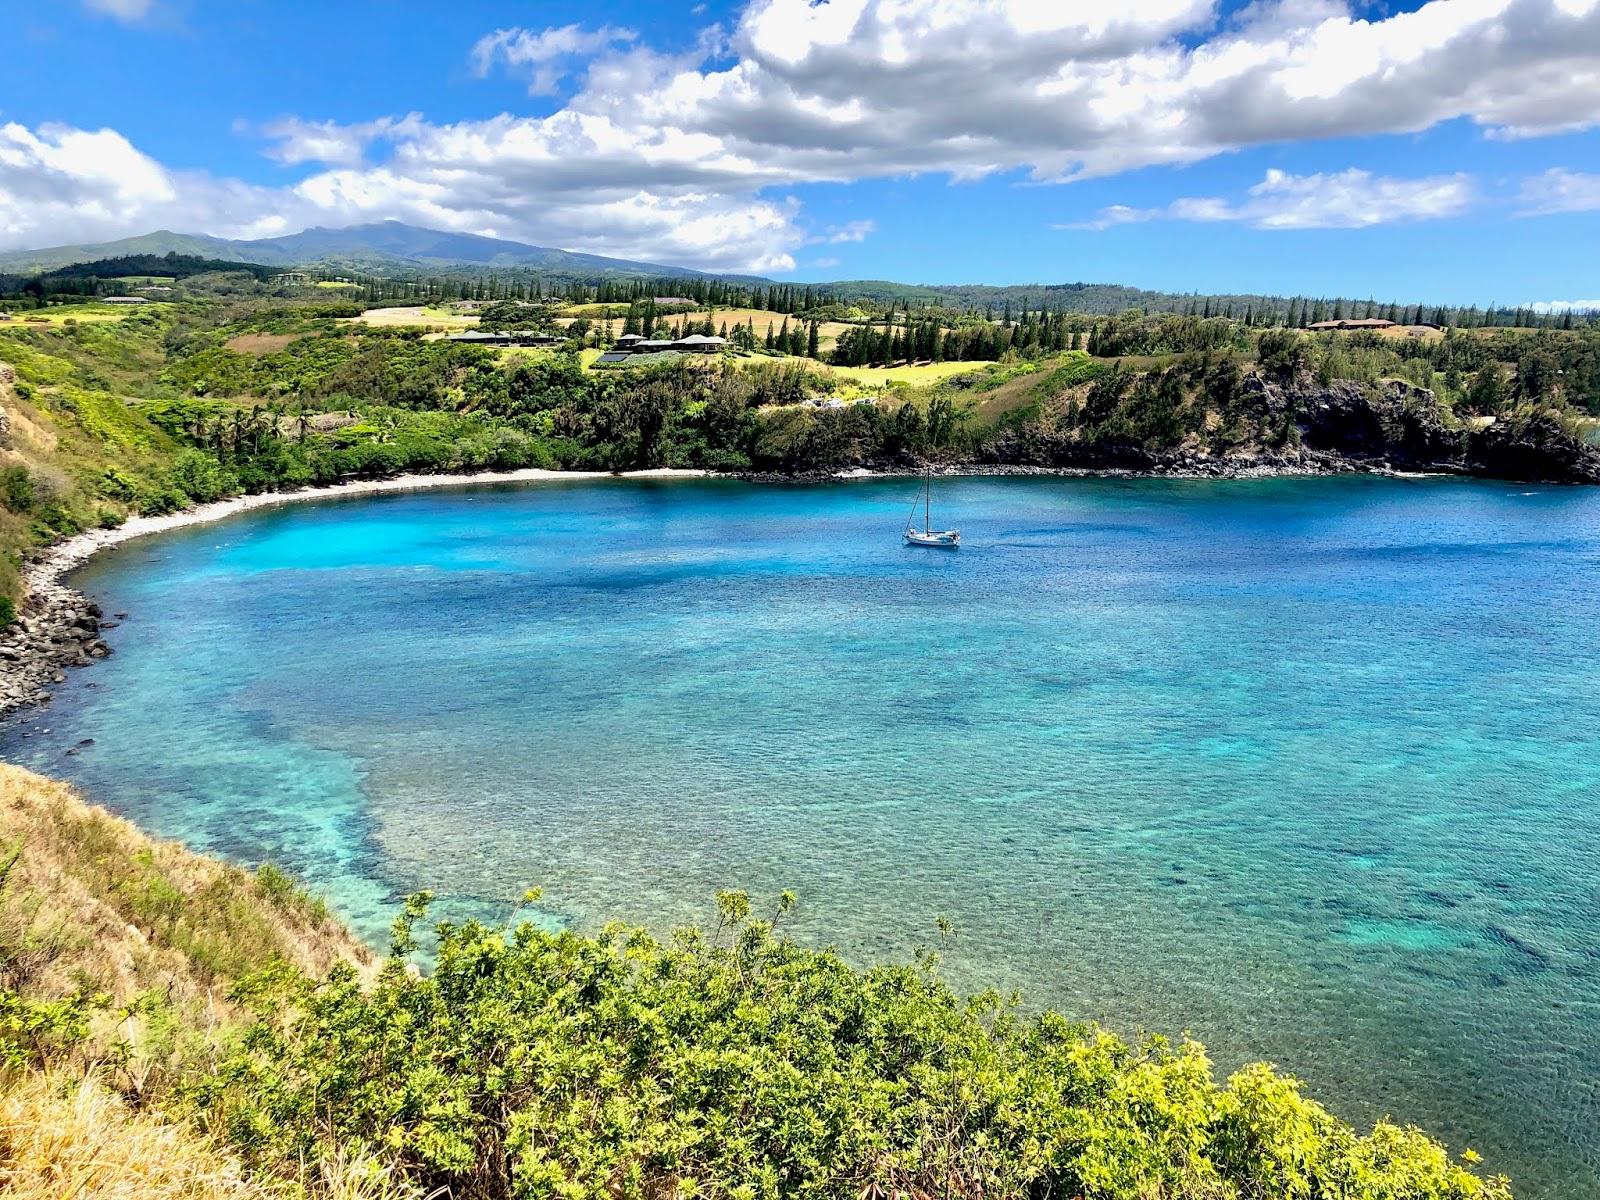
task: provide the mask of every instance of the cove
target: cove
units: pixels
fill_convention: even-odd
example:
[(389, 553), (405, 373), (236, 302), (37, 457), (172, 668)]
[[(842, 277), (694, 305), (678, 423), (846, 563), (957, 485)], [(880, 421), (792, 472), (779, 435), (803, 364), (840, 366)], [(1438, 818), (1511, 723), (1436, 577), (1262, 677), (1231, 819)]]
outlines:
[(959, 553), (908, 550), (898, 538), (915, 484), (902, 480), (768, 487), (723, 480), (617, 481), (444, 491), (294, 505), (129, 543), (93, 560), (73, 581), (123, 622), (110, 661), (74, 675), (52, 706), (0, 728), (0, 756), (63, 778), (154, 832), (250, 862), (271, 859), (299, 872), (380, 945), (399, 895), (431, 886), (447, 914), (498, 917), (527, 884), (545, 886), (549, 920), (589, 928), (613, 917), (663, 928), (706, 917), (716, 888), (800, 893), (792, 934), (863, 960), (909, 955), (945, 914), (960, 930), (944, 951), (953, 983), (1004, 988), (1126, 1032), (1194, 1030), (1224, 1069), (1262, 1057), (1305, 1079), (1312, 1093), (1358, 1124), (1386, 1113), (1482, 1153), (1527, 1196), (1589, 1197), (1600, 1190), (1600, 834), (1599, 491), (1443, 480), (1352, 478), (1223, 482), (972, 478), (937, 483), (935, 506), (964, 532)]

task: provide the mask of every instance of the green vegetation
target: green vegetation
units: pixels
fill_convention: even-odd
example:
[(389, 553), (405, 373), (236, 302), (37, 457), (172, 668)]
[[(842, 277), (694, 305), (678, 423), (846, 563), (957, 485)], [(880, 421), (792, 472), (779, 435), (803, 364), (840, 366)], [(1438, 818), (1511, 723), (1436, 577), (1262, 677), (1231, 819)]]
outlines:
[[(715, 926), (660, 936), (617, 925), (592, 934), (551, 930), (514, 913), (504, 926), (437, 925), (419, 965), (427, 896), (414, 897), (396, 924), (389, 960), (376, 970), (279, 871), (249, 874), (150, 840), (59, 786), (3, 766), (0, 773), (0, 1102), (19, 1128), (48, 1125), (53, 1138), (0, 1137), (0, 1180), (59, 1180), (62, 1164), (112, 1163), (127, 1176), (149, 1169), (103, 1140), (169, 1145), (190, 1190), (148, 1194), (498, 1198), (520, 1197), (1076, 1197), (1099, 1200), (1508, 1200), (1510, 1188), (1416, 1131), (1384, 1121), (1362, 1136), (1303, 1095), (1297, 1082), (1256, 1064), (1218, 1083), (1199, 1044), (1151, 1038), (1136, 1045), (1054, 1013), (1030, 1014), (1015, 997), (957, 995), (940, 979), (938, 948), (922, 948), (909, 963), (862, 968), (792, 942), (780, 930), (796, 899), (786, 893), (763, 920), (740, 891), (718, 895)], [(54, 1101), (64, 1090), (81, 1098), (77, 1118)], [(940, 920), (939, 941), (959, 935)]]
[[(850, 308), (799, 288), (680, 280), (694, 302), (757, 301), (766, 308), (692, 311), (667, 317), (639, 282), (612, 281), (588, 292), (618, 301), (622, 326), (668, 334), (714, 329), (739, 350), (585, 369), (597, 352), (502, 351), (440, 339), (424, 330), (430, 308), (378, 309), (310, 287), (291, 297), (251, 274), (199, 271), (226, 262), (128, 259), (60, 272), (62, 286), (140, 267), (195, 268), (175, 302), (115, 309), (63, 291), (0, 327), (0, 472), (0, 624), (14, 619), (24, 551), (83, 529), (246, 492), (417, 472), (545, 468), (629, 469), (667, 466), (789, 474), (955, 460), (1056, 467), (1144, 467), (1199, 456), (1348, 453), (1357, 459), (1535, 477), (1590, 478), (1597, 472), (1577, 455), (1600, 415), (1600, 331), (1471, 329), (1395, 337), (1373, 332), (1310, 334), (1259, 317), (1127, 313), (1099, 319), (1052, 309), (1003, 308), (996, 318), (931, 306)], [(504, 293), (481, 311), (486, 327), (554, 329), (566, 302), (527, 288), (473, 288)], [(613, 337), (616, 323), (565, 318), (569, 350)], [(392, 324), (379, 319), (389, 312), (422, 313)], [(758, 330), (752, 312), (779, 315)]]

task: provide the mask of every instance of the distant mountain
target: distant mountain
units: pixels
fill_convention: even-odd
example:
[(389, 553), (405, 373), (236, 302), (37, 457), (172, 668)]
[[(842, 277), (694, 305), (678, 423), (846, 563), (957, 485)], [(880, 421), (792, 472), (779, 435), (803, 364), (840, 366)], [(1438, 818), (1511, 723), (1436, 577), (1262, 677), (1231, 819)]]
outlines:
[(608, 276), (702, 277), (704, 273), (679, 267), (617, 259), (474, 235), (427, 229), (396, 222), (383, 222), (335, 229), (316, 227), (281, 237), (251, 240), (232, 240), (164, 231), (98, 244), (61, 246), (0, 254), (0, 271), (23, 273), (55, 270), (72, 264), (131, 255), (179, 254), (277, 266), (300, 266), (323, 262), (379, 269), (400, 267), (409, 269), (477, 267), (488, 269), (525, 269), (592, 278)]

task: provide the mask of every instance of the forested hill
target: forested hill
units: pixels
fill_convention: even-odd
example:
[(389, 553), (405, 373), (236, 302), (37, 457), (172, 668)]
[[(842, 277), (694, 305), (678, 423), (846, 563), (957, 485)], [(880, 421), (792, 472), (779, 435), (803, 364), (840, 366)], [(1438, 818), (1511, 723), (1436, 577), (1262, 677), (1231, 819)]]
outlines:
[[(1007, 310), (1099, 315), (1136, 311), (1295, 324), (1344, 316), (1384, 316), (1394, 321), (1528, 326), (1536, 315), (1514, 306), (1472, 304), (1470, 297), (1278, 295), (1253, 293), (1178, 293), (1111, 283), (1074, 282), (1004, 285), (847, 280), (796, 283), (576, 252), (469, 234), (422, 228), (390, 221), (338, 229), (318, 227), (270, 239), (232, 240), (164, 231), (97, 245), (73, 245), (0, 253), (0, 272), (22, 277), (84, 271), (85, 264), (180, 256), (239, 267), (299, 268), (358, 279), (371, 301), (402, 295), (427, 279), (446, 294), (500, 296), (525, 294), (536, 285), (546, 292), (609, 286), (628, 289), (601, 299), (685, 295), (727, 304), (705, 290), (783, 290), (850, 307), (916, 306), (1002, 318)], [(116, 275), (172, 273), (129, 269)]]
[(295, 234), (266, 239), (234, 240), (163, 231), (101, 244), (68, 245), (0, 254), (0, 270), (23, 274), (52, 271), (80, 262), (135, 255), (172, 253), (282, 267), (307, 266), (322, 263), (379, 269), (392, 273), (451, 268), (548, 273), (597, 278), (617, 276), (700, 277), (702, 272), (677, 266), (618, 259), (462, 233), (421, 228), (391, 221), (337, 229), (314, 227)]

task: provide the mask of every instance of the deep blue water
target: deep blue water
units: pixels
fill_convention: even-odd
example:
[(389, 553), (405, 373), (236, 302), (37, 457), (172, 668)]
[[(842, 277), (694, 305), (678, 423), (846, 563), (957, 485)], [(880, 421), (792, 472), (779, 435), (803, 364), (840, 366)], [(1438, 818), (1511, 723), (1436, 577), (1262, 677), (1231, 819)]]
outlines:
[(613, 917), (665, 926), (705, 917), (718, 887), (801, 894), (796, 933), (864, 960), (909, 954), (947, 914), (961, 930), (947, 957), (958, 985), (997, 984), (1123, 1030), (1195, 1031), (1225, 1070), (1254, 1057), (1278, 1062), (1353, 1121), (1389, 1114), (1484, 1153), (1531, 1197), (1600, 1194), (1600, 618), (1600, 490), (1354, 478), (1242, 482), (973, 479), (941, 483), (936, 498), (968, 542), (959, 553), (902, 549), (897, 536), (914, 486), (901, 481), (765, 488), (718, 480), (557, 484), (303, 504), (130, 544), (91, 563), (77, 583), (128, 621), (111, 635), (117, 654), (74, 680), (44, 713), (0, 732), (0, 755), (76, 781), (149, 829), (252, 862), (270, 858), (300, 871), (376, 940), (404, 891), (430, 885), (452, 911), (496, 913), (528, 883), (545, 885), (550, 918), (588, 927)]

